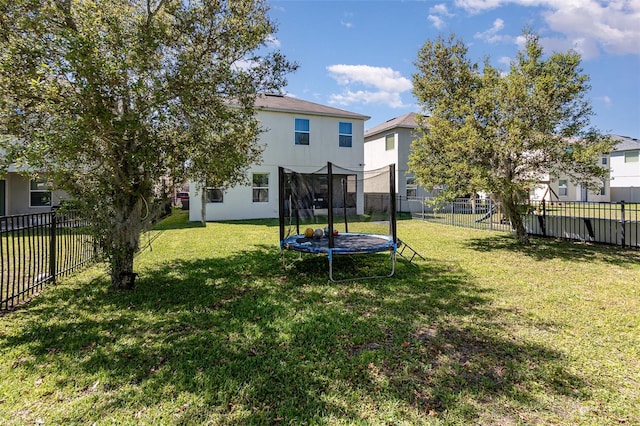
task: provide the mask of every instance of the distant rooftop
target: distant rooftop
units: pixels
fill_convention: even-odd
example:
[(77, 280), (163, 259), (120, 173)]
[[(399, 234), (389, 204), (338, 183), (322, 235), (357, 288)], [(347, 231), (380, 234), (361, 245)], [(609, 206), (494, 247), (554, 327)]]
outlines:
[(265, 94), (257, 97), (255, 105), (257, 109), (293, 113), (303, 113), (313, 115), (340, 117), (366, 121), (371, 117), (360, 114), (319, 104), (288, 96), (273, 94)]
[(391, 119), (368, 130), (364, 134), (365, 138), (371, 137), (380, 133), (383, 133), (395, 128), (402, 128), (415, 129), (419, 127), (416, 121), (417, 117), (417, 113), (411, 112), (401, 116)]
[(633, 138), (625, 136), (611, 134), (610, 136), (616, 143), (613, 151), (620, 151), (635, 150), (640, 149), (640, 142), (637, 138)]

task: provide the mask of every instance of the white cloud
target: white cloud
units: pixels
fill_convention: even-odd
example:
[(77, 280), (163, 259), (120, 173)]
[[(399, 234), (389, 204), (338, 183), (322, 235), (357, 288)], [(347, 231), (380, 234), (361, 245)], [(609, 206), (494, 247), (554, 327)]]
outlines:
[(429, 20), (436, 29), (442, 29), (446, 24), (444, 20), (438, 16), (434, 15), (429, 15), (427, 19)]
[(429, 14), (427, 19), (429, 20), (436, 29), (441, 29), (446, 26), (446, 21), (441, 17), (450, 17), (455, 15), (450, 13), (448, 9), (446, 4), (437, 4), (429, 9)]
[(438, 4), (434, 6), (429, 9), (429, 13), (432, 14), (446, 16), (450, 17), (455, 15), (449, 12), (449, 11), (446, 4), (442, 3), (443, 4)]
[(365, 65), (350, 65), (338, 64), (327, 67), (330, 74), (339, 84), (344, 85), (352, 83), (361, 83), (368, 86), (372, 86), (382, 90), (386, 90), (402, 92), (412, 89), (412, 84), (410, 80), (402, 76), (399, 72), (387, 67), (377, 67)]
[(487, 10), (496, 8), (500, 6), (505, 3), (509, 3), (509, 0), (455, 0), (455, 4), (456, 6), (464, 9), (470, 13), (478, 13)]
[(329, 98), (329, 103), (333, 105), (343, 105), (345, 106), (355, 104), (382, 104), (392, 108), (399, 108), (406, 107), (401, 98), (400, 93), (394, 92), (389, 92), (381, 91), (375, 92), (363, 90), (355, 91), (355, 92), (347, 90), (340, 94), (332, 94)]
[(345, 90), (339, 94), (330, 95), (330, 103), (334, 104), (347, 105), (355, 103), (372, 104), (383, 104), (393, 108), (405, 106), (402, 101), (401, 94), (412, 89), (412, 83), (399, 72), (387, 67), (377, 67), (365, 65), (353, 65), (338, 64), (327, 67), (330, 76), (341, 86), (346, 86)]
[(511, 66), (512, 58), (507, 56), (503, 56), (498, 59), (498, 63), (499, 63), (507, 67), (509, 67)]
[(455, 0), (455, 6), (463, 9), (469, 13), (478, 13), (508, 5), (515, 5), (525, 7), (537, 7), (542, 9), (541, 14), (549, 28), (561, 36), (541, 40), (546, 49), (549, 46), (556, 46), (562, 49), (573, 48), (586, 58), (595, 57), (602, 51), (613, 54), (627, 54), (640, 55), (640, 0), (611, 0), (607, 1), (595, 0)]
[(611, 107), (613, 103), (610, 97), (608, 96), (603, 96), (601, 97), (596, 97), (595, 100), (603, 104), (607, 108)]
[(507, 40), (508, 41), (513, 39), (509, 36), (498, 34), (504, 27), (504, 21), (498, 17), (493, 23), (491, 28), (483, 32), (479, 32), (474, 35), (474, 38), (484, 40), (490, 43)]
[(354, 25), (351, 19), (353, 17), (353, 13), (347, 12), (345, 12), (342, 20), (341, 21), (341, 25), (347, 28), (351, 29)]

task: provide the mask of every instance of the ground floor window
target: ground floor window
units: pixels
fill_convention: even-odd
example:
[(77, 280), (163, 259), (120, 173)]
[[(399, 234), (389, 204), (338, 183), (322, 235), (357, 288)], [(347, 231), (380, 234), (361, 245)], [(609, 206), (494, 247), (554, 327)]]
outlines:
[(223, 203), (223, 199), (224, 195), (223, 190), (219, 188), (206, 188), (205, 191), (206, 203)]
[(406, 195), (407, 199), (412, 199), (417, 197), (417, 182), (415, 177), (406, 177)]
[(252, 184), (253, 202), (269, 202), (269, 173), (253, 173)]
[(51, 186), (49, 182), (45, 180), (41, 179), (35, 179), (30, 181), (30, 192), (29, 196), (30, 202), (30, 207), (48, 207), (52, 205), (52, 197)]
[(566, 180), (559, 180), (558, 183), (559, 183), (558, 190), (559, 190), (558, 193), (559, 196), (567, 196), (568, 194), (568, 181)]

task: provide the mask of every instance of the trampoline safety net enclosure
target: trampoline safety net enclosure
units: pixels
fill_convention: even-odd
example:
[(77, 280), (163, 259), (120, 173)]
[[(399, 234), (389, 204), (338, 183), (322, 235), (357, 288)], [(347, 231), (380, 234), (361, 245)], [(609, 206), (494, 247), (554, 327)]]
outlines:
[[(325, 255), (328, 259), (329, 269), (329, 278), (333, 281), (387, 277), (394, 275), (397, 246), (396, 226), (395, 165), (367, 171), (345, 169), (328, 162), (324, 168), (309, 172), (296, 171), (284, 168), (279, 168), (279, 192), (280, 245), (282, 261), (285, 266), (285, 250)], [(380, 275), (366, 276), (336, 280), (334, 276), (333, 260), (335, 255), (350, 255), (379, 252), (390, 252), (390, 272)]]

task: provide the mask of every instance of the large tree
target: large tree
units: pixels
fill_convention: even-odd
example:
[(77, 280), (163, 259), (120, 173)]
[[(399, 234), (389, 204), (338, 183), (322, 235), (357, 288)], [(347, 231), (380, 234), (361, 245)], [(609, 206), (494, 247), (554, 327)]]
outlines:
[(482, 66), (469, 60), (465, 44), (454, 36), (427, 41), (418, 53), (417, 72), (413, 77), (415, 94), (423, 109), (421, 120), (421, 137), (413, 143), (409, 166), (421, 184), (428, 188), (443, 187), (440, 198), (451, 198), (483, 191), (491, 194), (501, 202), (519, 240), (527, 243), (528, 237), (523, 225), (521, 204), (531, 187), (542, 181), (562, 175), (593, 188), (601, 186), (607, 171), (598, 165), (598, 156), (611, 151), (611, 141), (589, 125), (592, 112), (587, 96), (589, 79), (580, 66), (580, 55), (572, 51), (544, 56), (537, 34), (524, 33), (526, 43), (511, 63), (509, 71), (504, 73), (490, 65), (487, 58)]
[(131, 285), (134, 255), (139, 246), (140, 233), (148, 226), (154, 189), (165, 177), (180, 181), (187, 178), (216, 187), (229, 187), (244, 180), (248, 166), (260, 160), (261, 150), (258, 140), (261, 129), (254, 113), (254, 99), (259, 92), (278, 92), (285, 84), (284, 76), (297, 67), (268, 45), (275, 28), (267, 14), (266, 0), (0, 0), (0, 129), (4, 170), (10, 162), (33, 174), (45, 175), (55, 188), (66, 192), (93, 222), (95, 233), (109, 262), (112, 285), (117, 288)]

